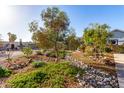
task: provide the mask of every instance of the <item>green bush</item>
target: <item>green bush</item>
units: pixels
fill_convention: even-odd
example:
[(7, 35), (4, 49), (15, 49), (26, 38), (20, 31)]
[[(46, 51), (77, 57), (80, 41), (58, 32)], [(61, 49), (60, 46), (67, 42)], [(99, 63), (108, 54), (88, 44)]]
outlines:
[(12, 77), (13, 78), (8, 81), (10, 84), (10, 86), (8, 83), (8, 87), (9, 86), (16, 88), (18, 87), (19, 88), (34, 88), (39, 87), (40, 84), (38, 83), (41, 83), (43, 79), (45, 76), (45, 74), (40, 71), (31, 71), (33, 72), (29, 72), (21, 74), (17, 74)]
[(55, 51), (51, 51), (47, 54), (51, 57), (56, 57), (56, 52)]
[(44, 53), (48, 50), (45, 49), (44, 48), (42, 52)]
[[(46, 56), (51, 57), (56, 57), (56, 52), (54, 51), (47, 51), (46, 54)], [(65, 57), (67, 54), (67, 52), (63, 50), (64, 51), (60, 50), (62, 51), (58, 51), (58, 54), (60, 58), (65, 58)]]
[(80, 72), (84, 71), (76, 67), (71, 65), (67, 62), (60, 62), (58, 63), (49, 63), (42, 67), (35, 70), (29, 72), (25, 72), (15, 75), (12, 76), (7, 82), (8, 86), (10, 87), (21, 88), (25, 88), (23, 87), (28, 88), (41, 87), (56, 88), (60, 88), (65, 87), (66, 82), (67, 83), (71, 83), (76, 82), (76, 78), (75, 77), (79, 71)]
[(124, 45), (114, 45), (113, 47), (113, 51), (116, 53), (124, 53)]
[(45, 52), (46, 56), (51, 57), (56, 57), (56, 55), (55, 51), (47, 51)]
[(105, 52), (109, 53), (112, 52), (112, 49), (108, 47), (106, 47), (105, 50)]
[(65, 58), (65, 57), (67, 54), (67, 52), (63, 50), (64, 51), (59, 51), (59, 57), (61, 58)]
[(45, 65), (45, 63), (43, 62), (32, 62), (32, 66), (35, 68), (41, 67)]
[(29, 58), (29, 55), (30, 57), (33, 52), (31, 48), (29, 47), (24, 47), (22, 50), (22, 51), (27, 58)]
[(43, 55), (43, 51), (41, 50), (37, 50), (36, 53), (38, 55)]
[(124, 46), (122, 45), (120, 46), (118, 46), (118, 52), (120, 53), (124, 53)]
[(10, 76), (11, 72), (11, 71), (5, 68), (0, 67), (0, 78), (3, 77), (5, 77)]

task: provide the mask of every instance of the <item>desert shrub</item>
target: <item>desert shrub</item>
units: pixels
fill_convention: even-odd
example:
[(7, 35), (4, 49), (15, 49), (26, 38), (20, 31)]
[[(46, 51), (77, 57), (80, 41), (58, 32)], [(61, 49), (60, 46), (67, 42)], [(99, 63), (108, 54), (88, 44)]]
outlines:
[[(67, 54), (67, 52), (63, 50), (59, 51), (58, 50), (59, 58), (65, 58), (65, 57)], [(46, 54), (46, 56), (51, 57), (56, 57), (56, 52), (54, 51), (47, 51)]]
[(84, 45), (80, 45), (79, 49), (83, 52), (85, 52), (85, 50), (86, 46)]
[(47, 54), (51, 57), (56, 57), (56, 52), (55, 51), (51, 51)]
[(12, 56), (14, 52), (13, 50), (9, 49), (7, 49), (4, 53), (7, 55), (6, 58), (7, 61), (10, 62), (12, 61)]
[(40, 61), (41, 62), (32, 62), (32, 66), (35, 68), (41, 67), (45, 65), (45, 63)]
[(109, 66), (115, 66), (115, 62), (110, 60), (111, 59), (107, 59), (107, 58), (103, 60), (104, 63)]
[(7, 83), (9, 87), (18, 87), (22, 88), (25, 87), (29, 88), (38, 87), (47, 87), (58, 88), (65, 87), (65, 84), (76, 82), (76, 80), (75, 76), (76, 76), (78, 72), (82, 72), (83, 74), (83, 70), (80, 69), (76, 67), (71, 65), (67, 62), (60, 62), (58, 63), (49, 63), (40, 68), (37, 69), (29, 72), (25, 72), (15, 75), (13, 75), (7, 82), (9, 83)]
[(109, 53), (112, 52), (112, 49), (108, 47), (106, 47), (105, 50), (105, 52)]
[(93, 53), (93, 48), (91, 46), (87, 46), (85, 49), (86, 56), (93, 56), (94, 52)]
[(46, 56), (51, 57), (56, 57), (56, 55), (55, 51), (50, 50), (45, 52)]
[(67, 52), (63, 50), (64, 51), (59, 51), (59, 57), (61, 58), (65, 58), (65, 57), (67, 54)]
[(30, 47), (26, 47), (22, 49), (22, 51), (27, 58), (29, 58), (29, 55), (30, 57), (33, 52), (31, 48)]
[(120, 53), (124, 53), (124, 46), (123, 45), (119, 45), (121, 46), (118, 46), (118, 52)]
[(114, 52), (119, 53), (124, 53), (124, 45), (114, 45), (113, 48)]
[(48, 50), (46, 49), (41, 50), (44, 52), (42, 53), (44, 53)]
[(11, 71), (5, 68), (2, 68), (0, 65), (0, 78), (3, 77), (5, 77), (10, 76), (11, 72)]
[(43, 51), (41, 50), (37, 50), (36, 53), (38, 55), (43, 55)]

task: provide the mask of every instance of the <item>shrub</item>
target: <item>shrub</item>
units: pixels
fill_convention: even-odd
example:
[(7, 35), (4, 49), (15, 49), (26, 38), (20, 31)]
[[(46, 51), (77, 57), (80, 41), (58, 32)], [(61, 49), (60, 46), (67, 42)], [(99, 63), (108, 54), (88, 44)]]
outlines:
[(115, 62), (111, 61), (109, 58), (107, 58), (103, 60), (104, 63), (109, 66), (115, 66)]
[(119, 45), (121, 46), (118, 46), (118, 52), (120, 53), (124, 53), (124, 46), (123, 45)]
[(0, 67), (0, 77), (5, 77), (10, 76), (11, 72), (11, 71), (5, 68)]
[(41, 50), (39, 50), (35, 52), (37, 53), (35, 54), (39, 55), (43, 55), (43, 51)]
[(114, 45), (113, 48), (114, 52), (119, 53), (124, 53), (124, 45)]
[(67, 54), (67, 52), (63, 50), (64, 51), (59, 51), (59, 57), (61, 58), (65, 58), (65, 57)]
[(42, 52), (44, 53), (48, 50), (45, 49), (44, 48)]
[(43, 62), (32, 62), (32, 66), (35, 68), (41, 67), (45, 65), (45, 63)]
[(93, 53), (93, 48), (90, 46), (88, 46), (85, 48), (86, 56), (93, 56), (94, 52)]
[(31, 48), (30, 47), (26, 47), (22, 49), (22, 51), (27, 58), (29, 58), (29, 55), (30, 57), (33, 52)]
[(105, 52), (109, 53), (112, 52), (112, 49), (108, 47), (106, 47), (105, 50)]
[(51, 57), (56, 57), (55, 51), (46, 51), (46, 54), (45, 52), (46, 56)]
[(49, 54), (50, 57), (56, 57), (56, 52), (54, 51), (50, 51)]
[(25, 72), (15, 75), (12, 76), (7, 82), (8, 86), (11, 87), (16, 87), (20, 88), (27, 87), (25, 88), (41, 87), (50, 87), (48, 88), (53, 87), (51, 88), (55, 87), (56, 88), (65, 87), (66, 83), (71, 83), (69, 84), (76, 82), (76, 78), (75, 77), (77, 74), (79, 72), (84, 71), (76, 67), (71, 65), (67, 62), (60, 62), (58, 63), (49, 63), (42, 67), (35, 70), (29, 72)]
[[(56, 52), (54, 51), (47, 51), (46, 54), (46, 56), (51, 57), (56, 57)], [(67, 52), (63, 50), (62, 52), (62, 50), (58, 52), (59, 56), (59, 58), (65, 58), (65, 57), (67, 54)]]

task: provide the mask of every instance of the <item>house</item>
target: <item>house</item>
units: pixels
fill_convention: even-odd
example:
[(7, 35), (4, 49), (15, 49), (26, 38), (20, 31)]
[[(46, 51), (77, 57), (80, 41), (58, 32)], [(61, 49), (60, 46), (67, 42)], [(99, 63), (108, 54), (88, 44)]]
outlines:
[(123, 45), (124, 43), (124, 31), (122, 30), (116, 29), (111, 31), (112, 35), (111, 39), (110, 37), (109, 40), (110, 41), (112, 42), (112, 44), (119, 45)]
[[(20, 43), (21, 42), (17, 42), (9, 43), (8, 41), (4, 41), (2, 47), (1, 45), (0, 50), (11, 49), (9, 48), (14, 49), (20, 49), (21, 48)], [(22, 47), (31, 47), (32, 49), (36, 49), (37, 48), (35, 44), (32, 42), (22, 42)]]

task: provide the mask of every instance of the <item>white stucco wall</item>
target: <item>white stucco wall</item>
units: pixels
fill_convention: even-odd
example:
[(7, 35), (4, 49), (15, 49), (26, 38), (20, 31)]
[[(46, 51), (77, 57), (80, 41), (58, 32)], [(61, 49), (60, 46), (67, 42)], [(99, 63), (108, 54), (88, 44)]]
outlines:
[(109, 39), (113, 40), (116, 39), (118, 40), (118, 45), (120, 45), (124, 44), (124, 31), (118, 30), (114, 30), (111, 32), (113, 35), (113, 37)]
[(124, 38), (124, 32), (117, 31), (113, 31), (112, 33), (114, 38)]

